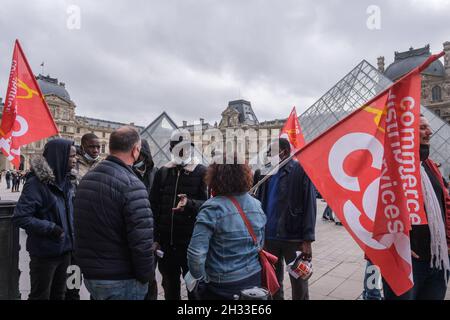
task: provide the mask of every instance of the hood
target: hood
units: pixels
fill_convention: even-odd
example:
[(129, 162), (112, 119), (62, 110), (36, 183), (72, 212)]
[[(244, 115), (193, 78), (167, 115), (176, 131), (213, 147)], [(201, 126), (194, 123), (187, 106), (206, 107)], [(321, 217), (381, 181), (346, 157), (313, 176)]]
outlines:
[(43, 156), (51, 169), (53, 170), (55, 184), (60, 187), (63, 186), (69, 173), (68, 164), (69, 157), (70, 151), (71, 146), (74, 145), (73, 141), (58, 138), (48, 141), (44, 148)]
[(142, 139), (141, 142), (141, 153), (148, 159), (152, 159), (152, 157), (150, 147), (148, 141), (144, 139)]
[(45, 158), (41, 155), (37, 155), (32, 157), (30, 161), (32, 170), (34, 174), (41, 182), (48, 183), (48, 182), (55, 183), (55, 177), (52, 169), (47, 162)]
[(154, 166), (154, 164), (150, 148), (148, 141), (144, 139), (142, 139), (141, 142), (141, 154), (145, 157), (147, 166), (151, 167), (150, 168), (151, 170)]

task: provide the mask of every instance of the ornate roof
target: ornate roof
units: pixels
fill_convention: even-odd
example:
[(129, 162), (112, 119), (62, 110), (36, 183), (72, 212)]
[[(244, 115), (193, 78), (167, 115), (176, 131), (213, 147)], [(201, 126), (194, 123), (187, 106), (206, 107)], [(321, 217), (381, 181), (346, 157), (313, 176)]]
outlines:
[(70, 96), (68, 92), (65, 88), (65, 84), (61, 82), (58, 83), (58, 79), (50, 77), (49, 75), (45, 76), (41, 74), (39, 74), (36, 78), (43, 95), (48, 95), (53, 94), (67, 101), (71, 101)]
[(222, 114), (233, 112), (238, 114), (238, 125), (255, 125), (259, 124), (259, 122), (255, 114), (252, 109), (251, 104), (250, 102), (242, 99), (240, 100), (230, 101), (228, 105), (228, 107)]
[[(393, 63), (387, 68), (384, 74), (388, 78), (393, 81), (401, 77), (410, 71), (424, 62), (431, 54), (429, 45), (422, 48), (414, 49), (411, 47), (408, 51), (402, 52), (395, 52), (395, 59)], [(435, 60), (425, 71), (424, 69), (423, 74), (444, 77), (445, 75), (445, 69), (441, 61)]]

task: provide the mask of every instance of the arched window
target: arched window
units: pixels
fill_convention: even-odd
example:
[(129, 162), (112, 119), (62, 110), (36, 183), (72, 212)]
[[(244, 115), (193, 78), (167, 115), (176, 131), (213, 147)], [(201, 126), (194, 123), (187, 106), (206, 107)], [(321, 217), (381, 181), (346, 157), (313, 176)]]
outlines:
[(441, 93), (442, 95), (441, 91), (441, 87), (438, 86), (434, 86), (432, 89), (432, 101), (440, 101), (442, 100)]

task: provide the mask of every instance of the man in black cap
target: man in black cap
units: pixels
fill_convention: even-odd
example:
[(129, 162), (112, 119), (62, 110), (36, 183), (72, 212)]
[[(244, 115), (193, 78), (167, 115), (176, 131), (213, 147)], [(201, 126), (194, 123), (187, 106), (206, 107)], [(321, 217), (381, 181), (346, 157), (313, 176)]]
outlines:
[[(155, 237), (156, 247), (163, 251), (164, 255), (159, 260), (159, 270), (162, 275), (162, 283), (166, 300), (180, 300), (180, 276), (188, 273), (187, 260), (187, 250), (192, 234), (197, 214), (200, 207), (207, 198), (207, 189), (204, 179), (207, 169), (193, 157), (193, 146), (191, 142), (189, 133), (175, 130), (171, 136), (170, 149), (173, 159), (157, 171), (150, 195), (150, 201), (155, 220)], [(193, 299), (188, 292), (188, 298)]]

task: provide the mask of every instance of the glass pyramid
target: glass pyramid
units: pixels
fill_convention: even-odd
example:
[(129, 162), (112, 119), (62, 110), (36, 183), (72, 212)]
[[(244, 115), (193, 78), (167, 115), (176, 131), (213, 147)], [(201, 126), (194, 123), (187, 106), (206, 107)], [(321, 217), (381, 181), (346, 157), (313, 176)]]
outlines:
[[(311, 141), (340, 120), (363, 105), (393, 83), (386, 77), (367, 61), (363, 60), (352, 70), (329, 90), (309, 108), (305, 112), (299, 116), (299, 120), (306, 142)], [(436, 162), (441, 164), (441, 171), (447, 180), (450, 174), (450, 125), (423, 105), (421, 111), (430, 122), (433, 133), (431, 140), (430, 158)]]
[[(166, 112), (164, 112), (159, 116), (151, 123), (144, 129), (140, 133), (142, 139), (146, 139), (149, 144), (155, 166), (159, 168), (163, 166), (171, 160), (171, 154), (169, 148), (169, 142), (172, 132), (178, 128), (174, 121), (168, 116)], [(205, 165), (207, 165), (206, 160), (202, 156), (201, 152), (196, 148), (194, 148), (194, 155), (198, 160)]]

